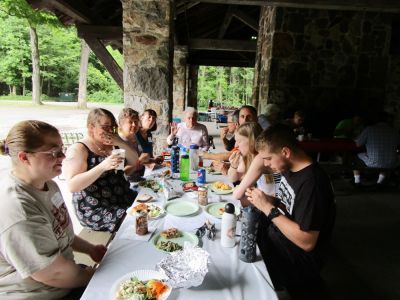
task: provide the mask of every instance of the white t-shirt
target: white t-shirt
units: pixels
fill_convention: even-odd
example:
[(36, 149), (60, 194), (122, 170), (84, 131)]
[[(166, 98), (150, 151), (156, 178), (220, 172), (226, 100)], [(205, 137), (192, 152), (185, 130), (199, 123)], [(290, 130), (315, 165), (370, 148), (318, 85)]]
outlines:
[(70, 290), (52, 287), (33, 280), (30, 276), (34, 273), (48, 266), (61, 254), (67, 259), (74, 260), (71, 245), (74, 238), (73, 227), (66, 207), (60, 191), (55, 182), (51, 181), (46, 182), (47, 191), (42, 191), (24, 183), (11, 174), (2, 171), (2, 183), (0, 187), (0, 298), (7, 297), (7, 299), (58, 299), (68, 294)]

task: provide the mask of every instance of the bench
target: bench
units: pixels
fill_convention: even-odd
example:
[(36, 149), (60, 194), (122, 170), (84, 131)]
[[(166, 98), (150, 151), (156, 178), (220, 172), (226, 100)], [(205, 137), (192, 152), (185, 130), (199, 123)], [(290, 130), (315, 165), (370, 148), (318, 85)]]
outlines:
[[(81, 232), (80, 232), (78, 236), (83, 239), (95, 245), (101, 244), (106, 246), (110, 243), (114, 236), (115, 235), (111, 233), (106, 231), (94, 231), (90, 229), (86, 228), (83, 228)], [(83, 264), (85, 265), (94, 267), (97, 263), (92, 260), (89, 255), (79, 252), (75, 252), (74, 250), (74, 254), (75, 262), (78, 264)]]
[(62, 132), (60, 133), (64, 146), (67, 147), (77, 142), (83, 138), (84, 136), (84, 134), (80, 132)]

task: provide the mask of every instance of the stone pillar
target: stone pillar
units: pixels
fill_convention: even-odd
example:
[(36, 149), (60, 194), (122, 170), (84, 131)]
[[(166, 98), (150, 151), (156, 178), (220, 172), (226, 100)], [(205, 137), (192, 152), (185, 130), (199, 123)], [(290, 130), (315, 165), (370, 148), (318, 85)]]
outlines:
[(172, 114), (172, 59), (173, 41), (171, 38), (171, 26), (172, 22), (171, 5), (171, 1), (167, 0), (122, 0), (123, 12), (123, 41), (124, 63), (124, 98), (125, 106), (133, 108), (141, 113), (146, 109), (150, 108), (155, 110), (158, 113), (157, 130), (153, 135), (154, 141), (154, 150), (155, 154), (160, 153), (161, 148), (166, 145), (166, 138), (169, 133), (168, 128), (168, 124)]
[(198, 76), (199, 66), (197, 65), (189, 65), (188, 78), (188, 88), (187, 105), (185, 106), (191, 106), (197, 108), (198, 100), (197, 98), (198, 94)]
[(187, 57), (188, 52), (187, 47), (183, 46), (177, 46), (174, 50), (174, 62), (173, 85), (173, 117), (182, 118), (183, 114), (182, 113), (185, 107), (186, 89)]
[(253, 83), (253, 88), (252, 103), (254, 107), (256, 107), (259, 113), (263, 113), (268, 100), (269, 77), (272, 58), (272, 41), (275, 23), (276, 7), (269, 6), (265, 6), (261, 8), (260, 14), (259, 27), (257, 42), (257, 50)]

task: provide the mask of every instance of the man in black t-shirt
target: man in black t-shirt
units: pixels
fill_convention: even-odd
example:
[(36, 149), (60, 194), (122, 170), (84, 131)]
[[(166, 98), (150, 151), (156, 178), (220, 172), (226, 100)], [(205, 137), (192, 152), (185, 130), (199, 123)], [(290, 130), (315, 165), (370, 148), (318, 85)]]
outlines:
[(264, 165), (271, 168), (274, 173), (283, 173), (276, 198), (267, 195), (257, 188), (250, 188), (246, 192), (249, 201), (264, 213), (261, 219), (258, 236), (258, 243), (265, 262), (275, 287), (302, 288), (314, 287), (320, 283), (320, 270), (331, 234), (335, 217), (335, 209), (333, 192), (329, 178), (320, 166), (316, 163), (299, 148), (295, 136), (290, 128), (284, 125), (275, 125), (264, 131), (257, 139), (257, 150), (264, 161)]

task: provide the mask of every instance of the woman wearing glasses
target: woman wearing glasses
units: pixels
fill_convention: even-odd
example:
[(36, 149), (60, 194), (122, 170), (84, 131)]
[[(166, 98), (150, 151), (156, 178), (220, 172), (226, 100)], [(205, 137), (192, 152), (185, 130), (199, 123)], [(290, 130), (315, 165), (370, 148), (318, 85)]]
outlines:
[(0, 295), (14, 299), (59, 299), (65, 296), (72, 298), (70, 294), (71, 289), (86, 286), (95, 271), (91, 268), (75, 264), (72, 250), (89, 254), (94, 261), (100, 261), (106, 252), (106, 247), (99, 245), (93, 245), (74, 235), (71, 221), (65, 204), (58, 186), (51, 179), (56, 176), (60, 175), (62, 163), (65, 158), (62, 141), (57, 129), (51, 125), (40, 121), (24, 121), (15, 125), (10, 131), (5, 141), (0, 141), (0, 152), (11, 157), (11, 170), (3, 171), (0, 192)]
[(138, 155), (117, 133), (116, 121), (113, 115), (110, 111), (101, 108), (97, 108), (90, 111), (87, 121), (88, 135), (79, 142), (73, 145), (68, 149), (67, 158), (64, 164), (64, 172), (67, 182), (68, 187), (73, 194), (72, 198), (76, 214), (82, 226), (90, 228), (97, 231), (107, 231), (111, 232), (115, 231), (125, 215), (125, 211), (133, 202), (137, 194), (130, 189), (130, 185), (124, 175), (124, 171), (116, 169), (123, 160), (119, 155), (111, 153), (114, 148), (121, 148), (125, 150), (126, 167), (131, 171), (136, 170), (127, 166), (136, 166), (138, 161)]

